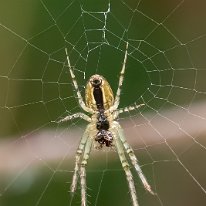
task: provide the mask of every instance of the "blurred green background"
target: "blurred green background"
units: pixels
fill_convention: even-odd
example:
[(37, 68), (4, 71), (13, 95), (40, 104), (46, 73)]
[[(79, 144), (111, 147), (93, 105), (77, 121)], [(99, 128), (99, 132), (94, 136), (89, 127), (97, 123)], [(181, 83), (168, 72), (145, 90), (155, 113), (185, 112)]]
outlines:
[[(79, 120), (74, 120), (71, 124), (67, 123), (60, 125), (53, 122), (69, 113), (80, 111), (73, 89), (70, 76), (68, 70), (64, 48), (68, 48), (70, 58), (82, 94), (84, 97), (84, 86), (91, 75), (95, 73), (103, 75), (110, 83), (115, 92), (117, 88), (119, 73), (124, 56), (126, 41), (129, 41), (129, 54), (120, 107), (143, 102), (147, 105), (139, 111), (135, 111), (120, 118), (123, 122), (129, 119), (128, 129), (135, 127), (142, 122), (135, 122), (135, 118), (141, 116), (144, 123), (153, 125), (162, 136), (163, 142), (154, 139), (151, 144), (147, 142), (142, 149), (138, 144), (132, 145), (143, 166), (143, 170), (157, 195), (153, 196), (147, 194), (141, 185), (138, 176), (134, 175), (140, 205), (160, 205), (171, 206), (196, 205), (200, 206), (206, 204), (205, 185), (205, 173), (206, 169), (203, 165), (206, 156), (205, 147), (205, 134), (198, 130), (193, 133), (187, 132), (184, 126), (186, 115), (177, 121), (168, 115), (171, 126), (177, 125), (177, 133), (184, 131), (181, 139), (167, 140), (167, 135), (156, 127), (154, 119), (156, 114), (177, 109), (189, 111), (191, 107), (197, 103), (205, 101), (206, 35), (205, 13), (206, 3), (199, 0), (195, 2), (191, 0), (183, 1), (157, 1), (141, 0), (110, 1), (44, 0), (21, 0), (17, 1), (2, 1), (0, 9), (0, 114), (0, 136), (2, 144), (6, 141), (10, 142), (8, 147), (0, 146), (2, 153), (12, 146), (15, 152), (15, 145), (25, 144), (27, 150), (31, 150), (32, 146), (29, 139), (45, 130), (54, 131), (50, 139), (61, 139), (61, 133), (66, 131), (77, 147), (78, 139), (73, 138), (73, 131), (78, 130), (82, 133), (86, 124)], [(35, 205), (80, 205), (80, 192), (78, 191), (73, 198), (68, 194), (74, 163), (74, 156), (70, 155), (52, 159), (43, 158), (34, 151), (32, 161), (24, 163), (25, 168), (15, 169), (8, 172), (0, 171), (0, 205), (6, 206)], [(112, 151), (100, 154), (94, 153), (89, 161), (88, 176), (87, 180), (90, 205), (106, 206), (115, 205), (131, 205), (128, 190), (127, 183), (116, 153)], [(205, 113), (190, 110), (188, 118), (196, 116), (198, 120), (206, 121)], [(7, 160), (2, 157), (2, 166)], [(188, 139), (184, 134), (193, 137)], [(9, 150), (12, 158), (13, 150)], [(198, 185), (193, 178), (197, 178)], [(185, 168), (189, 168), (188, 174)]]

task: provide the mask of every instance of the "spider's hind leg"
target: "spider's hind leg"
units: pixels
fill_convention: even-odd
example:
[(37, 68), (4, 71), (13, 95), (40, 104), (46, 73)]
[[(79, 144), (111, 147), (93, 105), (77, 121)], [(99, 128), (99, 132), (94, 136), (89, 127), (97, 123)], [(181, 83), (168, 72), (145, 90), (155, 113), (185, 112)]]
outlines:
[(128, 184), (130, 192), (133, 205), (134, 206), (139, 206), (137, 199), (136, 191), (133, 178), (132, 174), (129, 167), (130, 167), (125, 155), (124, 152), (123, 146), (117, 135), (115, 138), (115, 143), (118, 154), (123, 168), (124, 169)]
[(70, 187), (70, 191), (73, 193), (75, 192), (77, 185), (78, 178), (79, 174), (78, 174), (80, 170), (80, 162), (83, 151), (84, 153), (86, 143), (88, 138), (88, 133), (89, 127), (87, 127), (85, 131), (79, 144), (79, 146), (76, 152), (75, 161), (75, 165), (74, 172), (72, 180), (72, 183)]
[(151, 187), (148, 182), (141, 169), (138, 163), (138, 161), (135, 155), (133, 150), (129, 144), (127, 142), (124, 136), (123, 130), (122, 130), (121, 126), (117, 123), (116, 122), (118, 129), (119, 130), (117, 130), (121, 141), (123, 145), (125, 150), (129, 156), (132, 163), (140, 178), (145, 189), (150, 192), (150, 193), (154, 195), (154, 193), (151, 188)]
[(86, 199), (87, 201), (86, 192), (86, 169), (87, 161), (89, 158), (90, 153), (92, 145), (93, 140), (90, 138), (88, 138), (86, 143), (84, 152), (81, 164), (80, 171), (80, 176), (81, 192), (81, 206), (86, 206)]

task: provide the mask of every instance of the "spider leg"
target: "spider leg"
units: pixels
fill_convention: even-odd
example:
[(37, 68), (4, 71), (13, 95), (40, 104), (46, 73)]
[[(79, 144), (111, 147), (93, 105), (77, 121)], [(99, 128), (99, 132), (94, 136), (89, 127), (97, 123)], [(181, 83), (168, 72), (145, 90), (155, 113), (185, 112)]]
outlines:
[(78, 177), (78, 175), (80, 164), (80, 159), (83, 152), (85, 148), (85, 145), (87, 141), (88, 137), (88, 133), (89, 127), (87, 127), (83, 135), (79, 144), (79, 146), (76, 152), (75, 161), (75, 165), (74, 172), (72, 180), (72, 183), (70, 189), (71, 192), (74, 193), (76, 189)]
[(123, 168), (125, 172), (129, 187), (130, 192), (133, 205), (134, 206), (139, 206), (137, 199), (137, 197), (134, 183), (132, 174), (130, 170), (128, 162), (124, 153), (124, 149), (122, 143), (119, 139), (119, 134), (118, 136), (114, 135), (115, 137), (115, 143), (118, 154)]
[(87, 160), (89, 159), (89, 155), (90, 153), (93, 140), (89, 137), (87, 140), (83, 156), (80, 169), (80, 176), (81, 182), (80, 180), (81, 188), (81, 206), (86, 206), (86, 170)]
[(67, 48), (65, 48), (65, 51), (67, 58), (68, 65), (70, 73), (74, 87), (77, 94), (79, 104), (83, 110), (87, 111), (85, 112), (93, 113), (93, 110), (87, 107), (84, 102), (80, 92), (78, 86), (75, 76), (72, 70), (71, 63), (70, 65), (70, 60), (68, 54)]
[(138, 104), (140, 105), (136, 105), (122, 108), (121, 108), (116, 111), (120, 114), (126, 112), (132, 111), (141, 107), (145, 105), (146, 104)]
[(140, 105), (136, 105), (122, 108), (119, 109), (114, 112), (114, 117), (112, 118), (116, 119), (117, 118), (119, 114), (126, 112), (132, 111), (141, 107), (145, 105), (146, 104), (138, 104)]
[(110, 111), (113, 111), (117, 109), (119, 105), (120, 100), (120, 96), (123, 82), (124, 78), (125, 68), (127, 59), (128, 49), (128, 41), (126, 44), (126, 49), (124, 57), (124, 59), (122, 67), (120, 74), (119, 80), (118, 87), (115, 98), (114, 104), (110, 109)]
[(78, 113), (70, 115), (69, 115), (63, 118), (56, 122), (59, 123), (71, 120), (76, 118), (80, 118), (86, 121), (91, 122), (91, 118), (85, 114), (83, 113)]
[(132, 163), (140, 178), (145, 189), (150, 192), (150, 193), (154, 195), (154, 193), (151, 188), (151, 187), (148, 182), (141, 169), (138, 163), (138, 161), (135, 155), (133, 150), (129, 144), (127, 142), (124, 135), (123, 130), (119, 124), (119, 123), (116, 122), (116, 123), (118, 126), (118, 130), (117, 130), (121, 141), (125, 149), (125, 150), (129, 156)]

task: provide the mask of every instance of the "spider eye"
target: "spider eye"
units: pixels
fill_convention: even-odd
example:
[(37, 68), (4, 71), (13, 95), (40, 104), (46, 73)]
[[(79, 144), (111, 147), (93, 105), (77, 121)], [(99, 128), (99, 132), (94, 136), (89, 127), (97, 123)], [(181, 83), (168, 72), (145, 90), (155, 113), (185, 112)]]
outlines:
[(100, 79), (93, 79), (91, 82), (92, 86), (97, 87), (98, 87), (102, 84), (102, 80)]

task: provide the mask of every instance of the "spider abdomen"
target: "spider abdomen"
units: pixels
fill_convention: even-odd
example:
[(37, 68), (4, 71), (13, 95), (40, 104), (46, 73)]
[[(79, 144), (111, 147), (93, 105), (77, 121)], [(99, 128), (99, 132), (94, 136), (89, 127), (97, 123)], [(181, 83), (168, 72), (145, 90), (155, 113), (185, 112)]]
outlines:
[(103, 130), (108, 130), (109, 128), (109, 120), (108, 122), (107, 118), (104, 113), (104, 110), (100, 110), (99, 114), (98, 114), (96, 127), (98, 130), (105, 129)]
[(111, 147), (112, 145), (113, 140), (113, 136), (111, 132), (109, 130), (109, 126), (110, 128), (109, 122), (106, 115), (105, 114), (103, 109), (101, 109), (98, 114), (97, 119), (96, 127), (98, 131), (96, 135), (95, 140), (100, 144), (100, 148), (104, 147), (102, 146), (104, 145), (108, 147)]
[(107, 130), (101, 129), (103, 130), (99, 130), (97, 134), (95, 139), (100, 145), (101, 148), (103, 145), (107, 145), (105, 146), (110, 147), (112, 146), (113, 139), (113, 136), (111, 132), (108, 130)]

